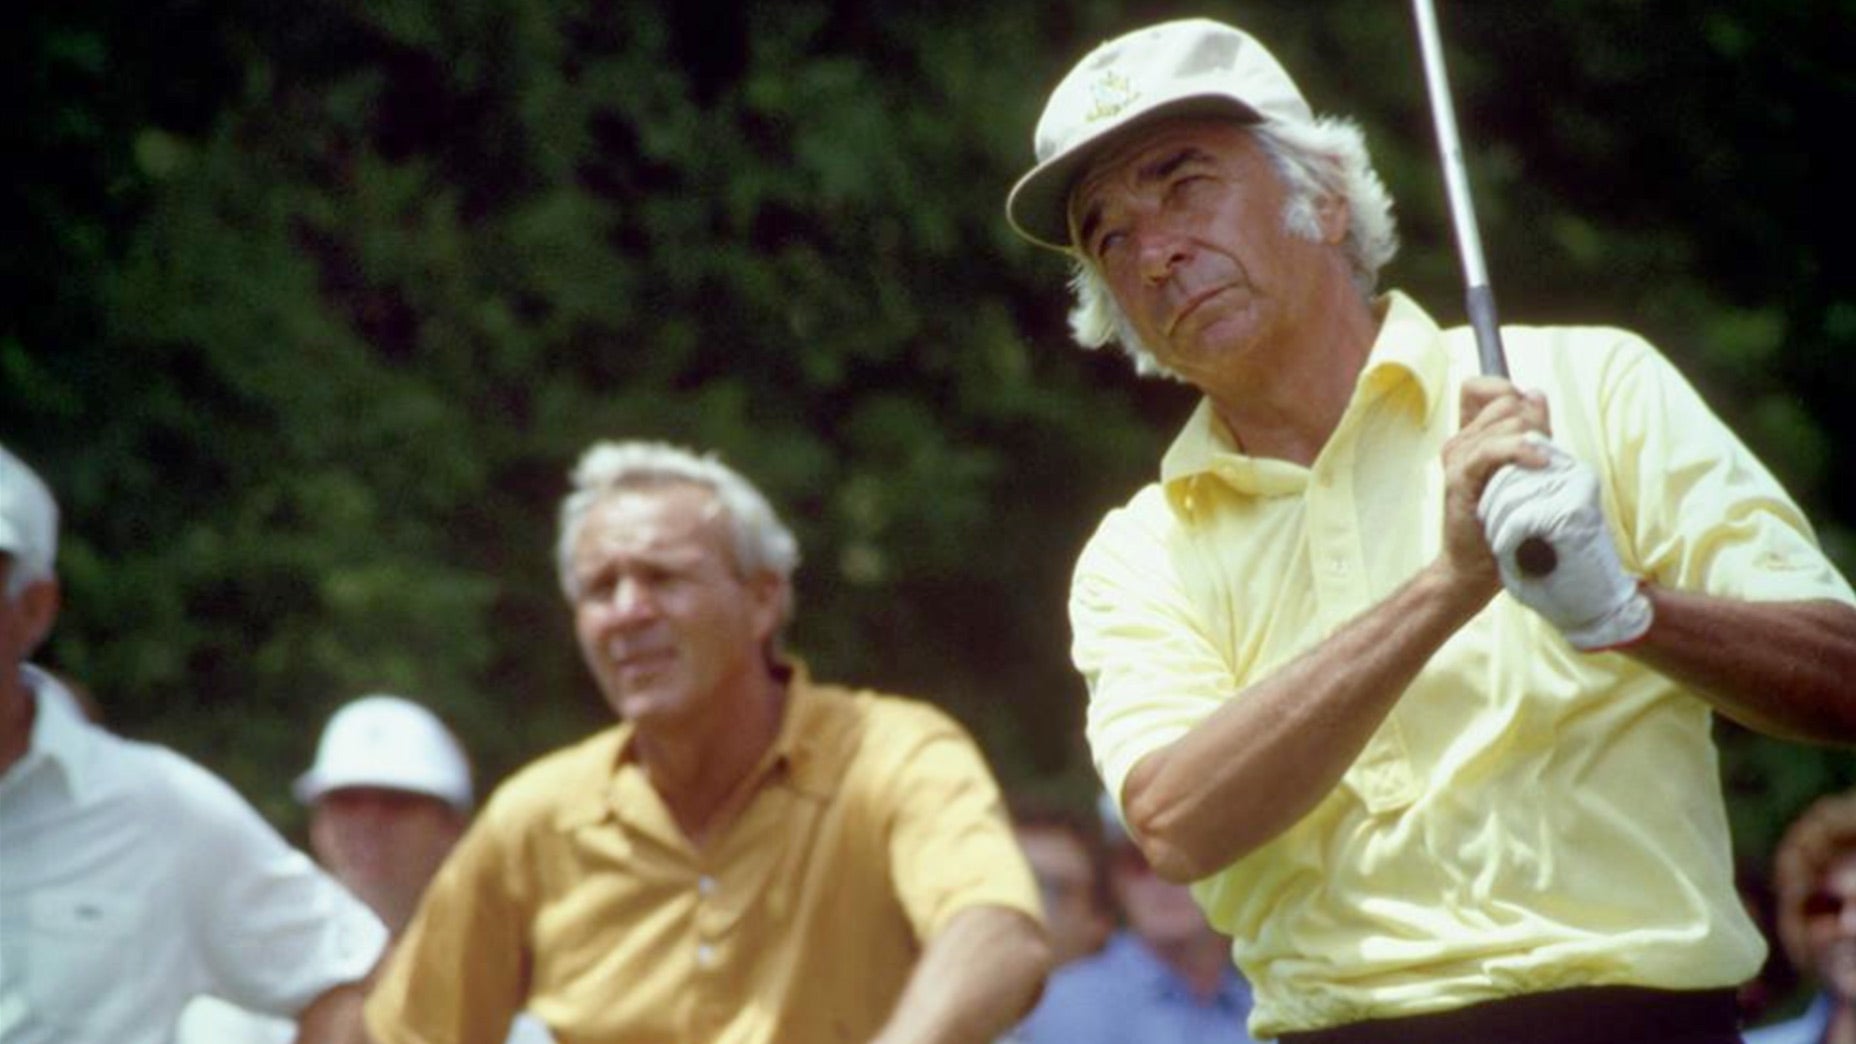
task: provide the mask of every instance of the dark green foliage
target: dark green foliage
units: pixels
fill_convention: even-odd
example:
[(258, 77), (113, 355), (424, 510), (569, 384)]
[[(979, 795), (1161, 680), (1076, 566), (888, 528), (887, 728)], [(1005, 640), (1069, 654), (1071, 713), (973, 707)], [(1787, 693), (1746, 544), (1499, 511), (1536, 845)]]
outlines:
[[(46, 658), (93, 687), (119, 730), (170, 742), (223, 771), (281, 821), (293, 820), (284, 789), (334, 704), (372, 688), (396, 689), (432, 702), (471, 742), (487, 780), (607, 719), (579, 666), (552, 572), (553, 511), (573, 457), (593, 438), (650, 436), (714, 449), (761, 483), (798, 529), (805, 553), (794, 644), (819, 673), (936, 698), (978, 731), (1009, 783), (1084, 795), (1093, 784), (1079, 740), (1082, 688), (1067, 665), (1063, 598), (1073, 554), (1103, 511), (1147, 477), (1191, 397), (1066, 346), (1062, 263), (1013, 239), (1000, 216), (1004, 190), (1024, 166), (1042, 94), (1088, 45), (1158, 13), (1139, 4), (686, 3), (170, 0), (151, 4), (30, 5), (9, 47), (11, 248), (0, 261), (0, 438), (38, 462), (65, 502), (67, 610)], [(1816, 140), (1856, 103), (1845, 55), (1856, 4), (1562, 1), (1452, 6), (1444, 21), (1496, 288), (1510, 321), (1609, 321), (1642, 329), (1669, 350), (1806, 504), (1846, 568), (1856, 564), (1856, 471), (1847, 454), (1856, 319), (1847, 252), (1832, 236), (1837, 168)], [(1460, 315), (1458, 283), (1407, 10), (1401, 3), (1205, 4), (1271, 40), (1319, 108), (1359, 117), (1402, 212), (1407, 250), (1388, 275), (1447, 316)], [(1844, 753), (1800, 750), (1728, 730), (1725, 767), (1742, 844), (1757, 854), (1805, 799), (1856, 775)]]

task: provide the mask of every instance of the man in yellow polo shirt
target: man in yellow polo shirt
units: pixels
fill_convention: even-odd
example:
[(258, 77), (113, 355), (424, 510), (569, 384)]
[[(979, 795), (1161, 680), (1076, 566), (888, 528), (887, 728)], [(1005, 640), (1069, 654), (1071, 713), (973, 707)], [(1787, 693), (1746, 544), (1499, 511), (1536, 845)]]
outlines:
[(1015, 1023), (1035, 997), (1049, 961), (1036, 889), (981, 753), (959, 725), (929, 704), (819, 684), (779, 654), (779, 636), (789, 617), (797, 544), (758, 490), (717, 460), (654, 443), (600, 443), (583, 455), (562, 508), (558, 566), (584, 658), (621, 724), (527, 766), (498, 790), (435, 879), (367, 1008), (368, 1026), (380, 1044), (496, 1044), (513, 1014), (527, 1009), (564, 1042), (677, 1041), (736, 1044), (890, 1041), (990, 1041)]
[[(1758, 968), (1763, 944), (1736, 898), (1710, 725), (1712, 712), (1785, 736), (1846, 742), (1856, 735), (1856, 601), (1783, 490), (1651, 345), (1619, 329), (1509, 328), (1511, 382), (1479, 376), (1471, 333), (1441, 329), (1407, 296), (1376, 292), (1378, 269), (1397, 249), (1390, 204), (1353, 123), (1314, 115), (1287, 73), (1255, 39), (1229, 26), (1195, 19), (1144, 28), (1096, 48), (1053, 91), (1035, 134), (1036, 165), (1012, 190), (1007, 215), (1026, 238), (1067, 254), (1076, 268), (1073, 331), (1086, 347), (1118, 342), (1144, 373), (1170, 373), (1205, 394), (1149, 485), (1104, 519), (1077, 565), (1070, 602), (1076, 660), (1090, 687), (1087, 733), (1100, 772), (1153, 866), (1193, 889), (1256, 990), (1252, 1035), (1302, 1042), (1736, 1042), (1732, 988)], [(1545, 580), (1517, 572), (1509, 549), (1542, 526), (1560, 560)]]

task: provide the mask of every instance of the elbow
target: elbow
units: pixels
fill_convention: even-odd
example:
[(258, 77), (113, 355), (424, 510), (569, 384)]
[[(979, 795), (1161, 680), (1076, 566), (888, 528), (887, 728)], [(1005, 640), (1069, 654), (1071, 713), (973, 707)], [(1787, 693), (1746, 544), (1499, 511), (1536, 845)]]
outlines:
[(1162, 839), (1148, 838), (1137, 843), (1156, 876), (1173, 884), (1188, 885), (1211, 875), (1223, 868), (1228, 862), (1216, 862), (1202, 858), (1189, 848)]
[(1055, 968), (1055, 955), (1045, 926), (1022, 914), (1014, 914), (1015, 928), (998, 948), (1001, 982), (1013, 983), (1015, 1021), (1028, 1015), (1041, 996), (1050, 974)]
[(1139, 763), (1124, 787), (1122, 809), (1128, 834), (1156, 875), (1175, 884), (1189, 884), (1216, 873), (1247, 853), (1252, 845), (1232, 846), (1232, 838), (1206, 834), (1193, 828), (1190, 812), (1181, 796), (1169, 795), (1155, 779), (1155, 757)]
[(1055, 967), (1055, 954), (1046, 932), (1040, 929), (1028, 933), (1020, 948), (1020, 964), (1025, 969), (1033, 999), (1040, 993), (1046, 980)]

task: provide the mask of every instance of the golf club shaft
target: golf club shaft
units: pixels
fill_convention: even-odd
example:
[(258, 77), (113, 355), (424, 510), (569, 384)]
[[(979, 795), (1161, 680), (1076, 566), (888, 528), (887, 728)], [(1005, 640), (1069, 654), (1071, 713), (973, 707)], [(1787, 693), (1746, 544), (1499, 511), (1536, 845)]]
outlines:
[[(1413, 0), (1427, 85), (1466, 287), (1466, 311), (1477, 341), (1480, 369), (1483, 375), (1509, 378), (1494, 299), (1484, 261), (1479, 230), (1470, 192), (1433, 0)], [(1541, 579), (1555, 571), (1558, 555), (1549, 541), (1535, 534), (1524, 539), (1515, 554), (1516, 567), (1525, 575)]]
[(1432, 0), (1413, 0), (1427, 85), (1466, 288), (1466, 311), (1477, 340), (1481, 372), (1488, 376), (1509, 377), (1494, 302), (1485, 265), (1477, 221), (1470, 194), (1445, 63)]

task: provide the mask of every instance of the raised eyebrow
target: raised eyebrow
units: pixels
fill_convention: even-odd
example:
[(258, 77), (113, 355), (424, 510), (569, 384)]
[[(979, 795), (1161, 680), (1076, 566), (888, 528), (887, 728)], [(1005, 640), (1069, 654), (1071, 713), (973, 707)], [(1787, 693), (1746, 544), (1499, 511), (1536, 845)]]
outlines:
[(1188, 163), (1203, 162), (1210, 162), (1212, 158), (1209, 153), (1194, 145), (1185, 145), (1175, 152), (1167, 155), (1141, 168), (1137, 173), (1137, 180), (1143, 183), (1166, 179)]
[[(1208, 163), (1212, 161), (1211, 155), (1196, 145), (1185, 145), (1177, 150), (1139, 168), (1136, 173), (1136, 182), (1142, 184), (1165, 180), (1186, 165), (1194, 163)], [(1098, 202), (1092, 202), (1086, 209), (1078, 223), (1077, 242), (1086, 249), (1102, 219), (1102, 205)]]

